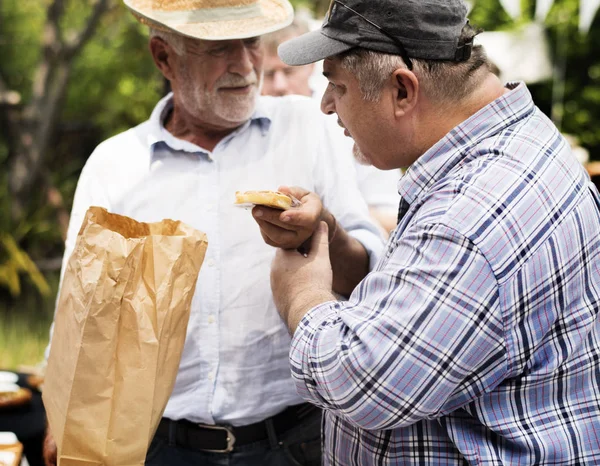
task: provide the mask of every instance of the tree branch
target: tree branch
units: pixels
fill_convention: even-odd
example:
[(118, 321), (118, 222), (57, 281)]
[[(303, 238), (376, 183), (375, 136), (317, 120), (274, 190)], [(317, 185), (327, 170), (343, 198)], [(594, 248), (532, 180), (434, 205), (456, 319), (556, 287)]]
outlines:
[(64, 0), (53, 0), (47, 10), (47, 18), (43, 29), (42, 48), (42, 53), (40, 62), (35, 72), (32, 89), (33, 91), (31, 100), (24, 112), (24, 116), (26, 120), (35, 118), (46, 97), (51, 78), (53, 65), (60, 54), (64, 47), (60, 25), (60, 20), (64, 12)]
[(56, 56), (61, 50), (63, 46), (63, 38), (60, 26), (60, 20), (63, 16), (65, 7), (64, 0), (54, 0), (47, 9), (47, 18), (44, 30), (43, 44), (44, 50), (44, 54), (50, 54), (50, 56)]
[(69, 41), (65, 49), (65, 54), (67, 59), (71, 59), (75, 55), (76, 55), (83, 45), (91, 38), (95, 31), (103, 14), (107, 11), (110, 5), (110, 0), (96, 0), (96, 2), (85, 26), (76, 37)]
[(7, 92), (9, 89), (7, 84), (3, 77), (3, 75), (1, 67), (1, 61), (0, 64), (0, 92)]
[(4, 25), (3, 27), (4, 21), (4, 17), (2, 14), (3, 10), (4, 12), (2, 5), (2, 0), (0, 0), (0, 31), (4, 30)]
[(18, 105), (20, 102), (20, 95), (14, 91), (11, 91), (0, 72), (0, 134), (4, 134), (9, 150), (9, 158), (14, 155), (15, 143), (18, 136), (19, 127), (20, 129), (18, 114)]

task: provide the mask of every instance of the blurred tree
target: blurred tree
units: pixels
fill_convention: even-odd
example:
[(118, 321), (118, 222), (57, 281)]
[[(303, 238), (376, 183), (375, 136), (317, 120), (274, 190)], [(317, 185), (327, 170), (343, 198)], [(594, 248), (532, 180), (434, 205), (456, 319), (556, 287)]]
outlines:
[[(42, 29), (41, 42), (41, 52), (33, 74), (30, 92), (26, 101), (17, 107), (20, 101), (16, 92), (9, 87), (9, 83), (2, 77), (6, 75), (5, 61), (0, 62), (0, 92), (5, 95), (5, 104), (11, 106), (6, 115), (7, 140), (10, 160), (10, 172), (9, 185), (12, 196), (12, 216), (16, 219), (21, 219), (32, 186), (45, 172), (45, 159), (49, 151), (49, 144), (53, 135), (65, 97), (74, 59), (94, 33), (101, 17), (109, 9), (109, 0), (97, 0), (87, 3), (80, 3), (76, 9), (80, 21), (65, 23), (67, 4), (66, 0), (52, 0), (47, 6), (45, 22)], [(35, 2), (27, 2), (32, 10)], [(8, 24), (5, 17), (2, 24)]]
[[(58, 271), (70, 206), (79, 173), (87, 157), (100, 141), (145, 119), (162, 91), (162, 85), (148, 52), (146, 29), (133, 19), (120, 0), (106, 0), (96, 3), (73, 0), (38, 0), (34, 1), (2, 0), (0, 4), (0, 116), (0, 202), (0, 235), (9, 235), (21, 251), (26, 251), (45, 272)], [(38, 280), (17, 263), (17, 256), (0, 243), (0, 305), (3, 299), (2, 289), (19, 290), (13, 286), (16, 271), (41, 292)]]
[[(57, 270), (63, 248), (63, 235), (79, 172), (94, 147), (102, 140), (145, 120), (164, 91), (162, 78), (156, 70), (147, 49), (147, 30), (130, 15), (121, 0), (0, 0), (0, 164), (4, 169), (0, 171), (0, 234), (8, 233), (21, 251), (25, 251), (43, 270)], [(586, 37), (577, 31), (579, 0), (556, 0), (545, 23), (556, 57), (566, 56), (564, 97), (558, 105), (557, 88), (552, 81), (531, 86), (536, 102), (543, 111), (561, 120), (563, 131), (576, 135), (594, 158), (600, 159), (600, 87), (600, 58), (595, 52), (600, 49), (600, 25), (597, 19)], [(505, 13), (498, 0), (474, 0), (471, 21), (486, 30), (511, 29), (533, 19), (534, 0), (523, 0), (522, 17), (514, 21)], [(292, 0), (293, 5), (311, 9), (320, 18), (326, 11), (331, 0)], [(0, 244), (0, 265), (11, 256), (7, 249)]]
[[(600, 127), (597, 123), (600, 119), (600, 57), (597, 53), (600, 48), (600, 14), (597, 14), (595, 21), (587, 34), (582, 34), (579, 30), (579, 10), (581, 0), (555, 0), (553, 5), (545, 21), (545, 26), (551, 46), (554, 65), (554, 75), (551, 80), (529, 86), (536, 103), (557, 125), (560, 130), (573, 136), (589, 151), (591, 160), (600, 160)], [(522, 0), (522, 16), (513, 21), (501, 6), (499, 0), (474, 0), (470, 17), (471, 23), (488, 31), (513, 29), (533, 20), (535, 13), (536, 0)]]

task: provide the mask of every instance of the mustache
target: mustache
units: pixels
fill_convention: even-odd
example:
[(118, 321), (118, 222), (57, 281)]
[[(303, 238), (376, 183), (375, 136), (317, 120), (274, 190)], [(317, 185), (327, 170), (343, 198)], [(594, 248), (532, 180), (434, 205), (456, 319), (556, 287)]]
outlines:
[(252, 71), (249, 75), (245, 76), (246, 77), (237, 74), (229, 73), (225, 75), (218, 79), (216, 83), (216, 87), (242, 87), (254, 85), (258, 84), (258, 77), (255, 71)]

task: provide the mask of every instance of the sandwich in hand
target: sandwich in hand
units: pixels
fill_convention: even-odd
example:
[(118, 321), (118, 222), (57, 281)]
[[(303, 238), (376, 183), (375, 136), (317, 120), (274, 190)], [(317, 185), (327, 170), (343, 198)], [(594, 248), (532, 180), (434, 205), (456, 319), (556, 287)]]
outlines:
[(244, 206), (253, 205), (260, 205), (283, 210), (287, 210), (293, 207), (299, 206), (301, 202), (292, 196), (278, 191), (247, 191), (243, 192), (237, 191), (235, 204)]

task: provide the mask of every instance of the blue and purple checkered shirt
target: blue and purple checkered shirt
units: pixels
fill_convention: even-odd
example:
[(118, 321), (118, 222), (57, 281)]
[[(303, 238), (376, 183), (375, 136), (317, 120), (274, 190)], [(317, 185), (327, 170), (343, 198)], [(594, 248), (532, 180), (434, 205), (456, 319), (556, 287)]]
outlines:
[(348, 302), (326, 303), (311, 310), (302, 320), (294, 336), (290, 357), (297, 387), (302, 397), (326, 409), (324, 424), (324, 460), (326, 465), (600, 465), (600, 196), (553, 124), (536, 108), (526, 87), (521, 83), (450, 132), (411, 167), (399, 183), (403, 214), (380, 263), (355, 290)]

